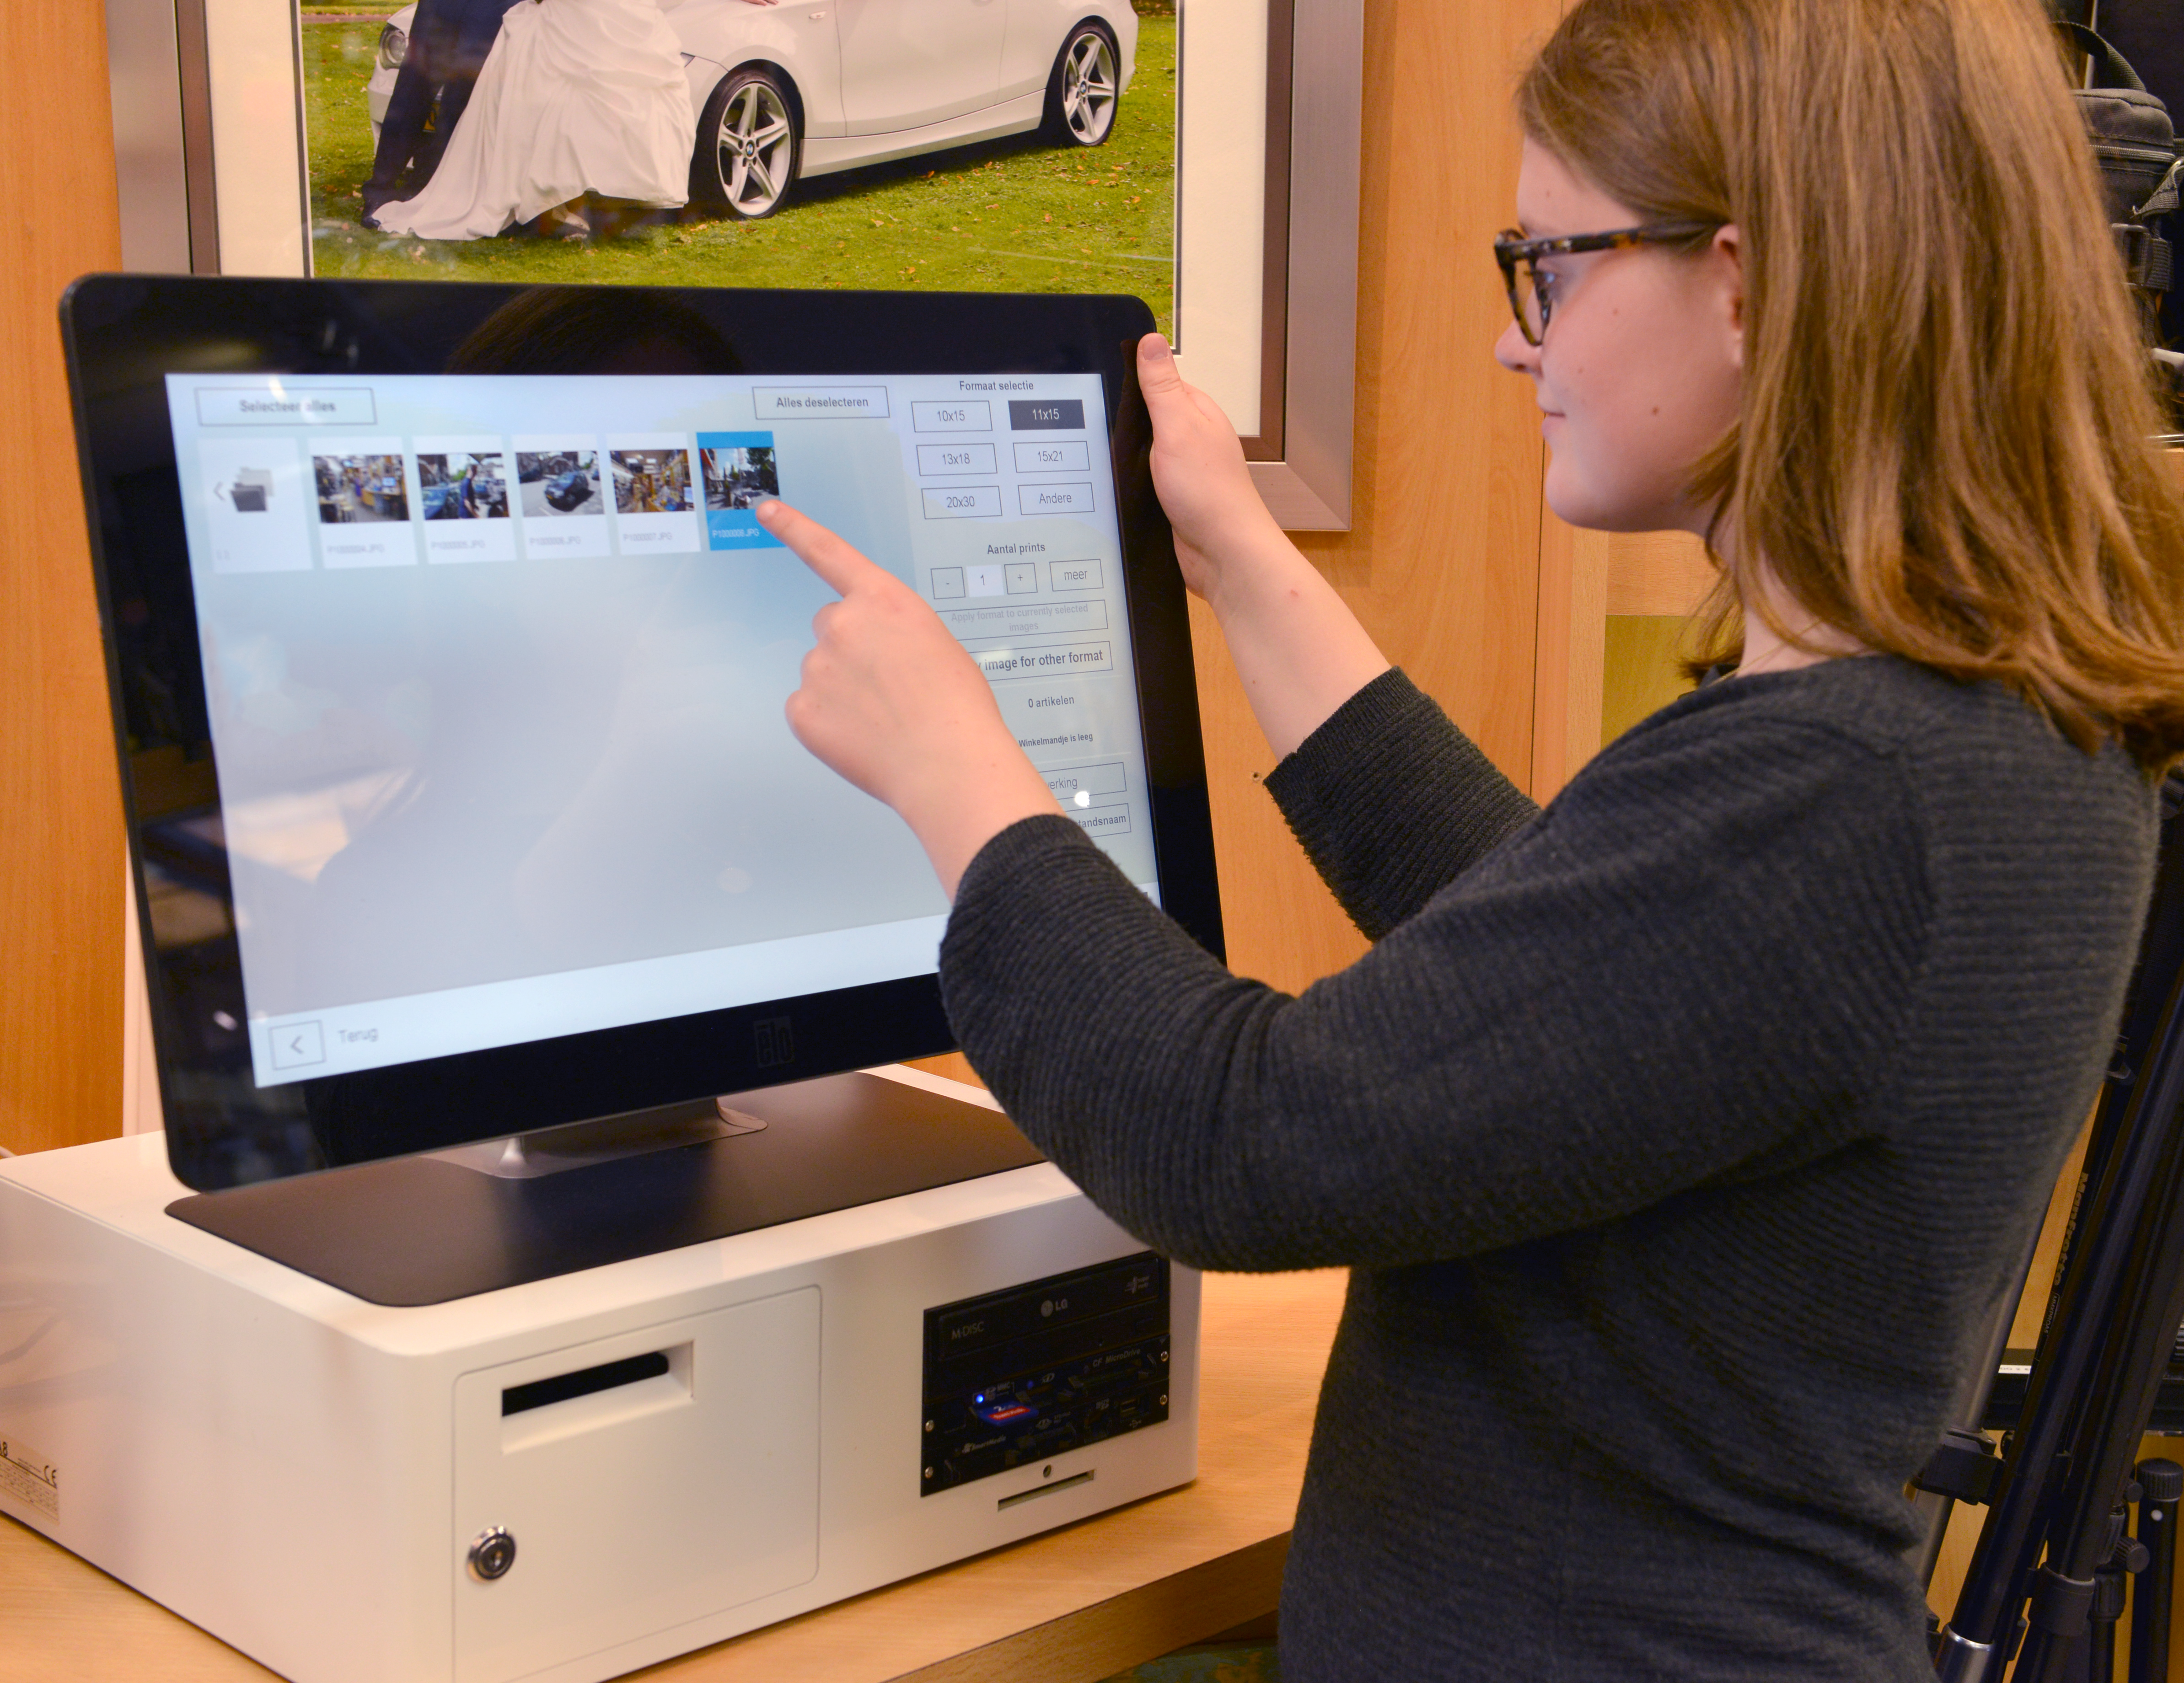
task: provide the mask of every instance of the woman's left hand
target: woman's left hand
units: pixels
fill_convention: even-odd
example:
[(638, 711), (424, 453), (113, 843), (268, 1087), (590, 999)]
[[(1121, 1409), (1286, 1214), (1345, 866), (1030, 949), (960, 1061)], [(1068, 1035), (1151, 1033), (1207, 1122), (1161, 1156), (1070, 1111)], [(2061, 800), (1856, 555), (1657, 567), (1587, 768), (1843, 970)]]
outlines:
[(777, 499), (755, 510), (760, 523), (842, 595), (814, 616), (816, 643), (802, 664), (800, 686), (786, 704), (789, 727), (806, 749), (853, 784), (894, 808), (918, 835), (951, 901), (963, 871), (987, 840), (1021, 818), (1059, 811), (1054, 797), (1016, 742), (984, 675), (929, 606), (906, 585), (832, 532)]

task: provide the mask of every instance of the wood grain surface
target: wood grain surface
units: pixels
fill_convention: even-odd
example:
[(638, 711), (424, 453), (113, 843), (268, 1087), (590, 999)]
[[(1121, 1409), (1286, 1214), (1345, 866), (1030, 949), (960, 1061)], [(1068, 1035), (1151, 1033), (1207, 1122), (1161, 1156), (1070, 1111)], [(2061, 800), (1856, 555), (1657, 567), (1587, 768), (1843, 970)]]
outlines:
[(1552, 798), (1601, 746), (1607, 604), (1611, 559), (1609, 534), (1569, 526), (1543, 507), (1540, 549), (1540, 622), (1535, 674), (1535, 724), (1529, 793), (1543, 804)]
[(9, 0), (0, 7), (0, 60), (21, 73), (0, 106), (0, 154), (7, 157), (11, 218), (8, 256), (0, 271), (0, 1146), (20, 1151), (112, 1135), (120, 1131), (123, 838), (104, 673), (86, 542), (82, 497), (55, 318), (61, 289), (82, 271), (120, 266), (120, 237), (102, 7), (81, 0)]
[[(1274, 1606), (1324, 1363), (1347, 1276), (1341, 1270), (1271, 1276), (1207, 1275), (1204, 1290), (1200, 1477), (1190, 1485), (637, 1673), (684, 1683), (1087, 1683), (1262, 1616)], [(0, 1683), (105, 1683), (126, 1677), (170, 1683), (240, 1683), (275, 1675), (12, 1520), (0, 1519)]]
[(1607, 616), (1658, 616), (1687, 615), (1697, 607), (1719, 577), (1701, 539), (1683, 531), (1603, 534), (1608, 552), (1603, 610)]
[[(1298, 543), (1343, 594), (1386, 654), (1435, 697), (1516, 781), (1530, 781), (1535, 639), (1539, 629), (1540, 479), (1543, 448), (1529, 383), (1496, 365), (1490, 351), (1508, 311), (1490, 241), (1512, 222), (1519, 142), (1510, 99), (1526, 51), (1560, 15), (1556, 0), (1452, 5), (1437, 0), (1367, 0), (1353, 530), (1298, 535)], [(1291, 990), (1355, 959), (1366, 945), (1318, 881), (1259, 783), (1273, 765), (1210, 615), (1193, 616), (1224, 916), (1233, 967)]]

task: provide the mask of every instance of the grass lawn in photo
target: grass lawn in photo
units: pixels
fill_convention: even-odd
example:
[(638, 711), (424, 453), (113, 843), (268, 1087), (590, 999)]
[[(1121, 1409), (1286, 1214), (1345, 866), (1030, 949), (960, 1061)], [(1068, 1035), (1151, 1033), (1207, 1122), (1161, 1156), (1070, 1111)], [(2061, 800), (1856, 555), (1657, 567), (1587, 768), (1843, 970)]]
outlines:
[(1173, 332), (1176, 14), (1167, 0), (1140, 0), (1137, 69), (1107, 142), (1097, 148), (1053, 148), (1027, 134), (799, 181), (775, 215), (755, 222), (688, 210), (626, 236), (577, 242), (505, 237), (464, 242), (387, 236), (360, 226), (360, 188), (371, 170), (372, 140), (364, 87), (374, 68), (380, 21), (306, 4), (303, 21), (315, 272), (323, 276), (700, 286), (1134, 293), (1148, 302), (1163, 331)]

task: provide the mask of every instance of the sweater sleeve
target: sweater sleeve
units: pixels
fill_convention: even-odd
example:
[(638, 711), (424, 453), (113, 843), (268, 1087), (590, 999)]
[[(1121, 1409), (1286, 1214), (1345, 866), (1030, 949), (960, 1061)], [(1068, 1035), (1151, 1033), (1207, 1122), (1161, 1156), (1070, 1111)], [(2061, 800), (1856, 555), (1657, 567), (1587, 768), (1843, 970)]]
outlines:
[(1351, 967), (1293, 997), (1228, 972), (1159, 912), (1064, 816), (1024, 819), (988, 843), (965, 874), (941, 950), (944, 997), (961, 1044), (1012, 1119), (1112, 1217), (1149, 1243), (1200, 1266), (1232, 1270), (1400, 1265), (1476, 1253), (1626, 1216), (1690, 1188), (1787, 1168), (1847, 1145), (1872, 1124), (1858, 1101), (1886, 1078), (1929, 924), (1919, 819), (1895, 759), (1821, 728), (1765, 720), (1700, 732), (1647, 732), (1645, 745), (1596, 759), (1542, 819), (1443, 891)]
[(1392, 669), (1362, 688), (1273, 770), (1265, 785), (1338, 901), (1367, 936), (1377, 939), (1416, 911), (1431, 895), (1534, 818), (1539, 811), (1401, 671)]

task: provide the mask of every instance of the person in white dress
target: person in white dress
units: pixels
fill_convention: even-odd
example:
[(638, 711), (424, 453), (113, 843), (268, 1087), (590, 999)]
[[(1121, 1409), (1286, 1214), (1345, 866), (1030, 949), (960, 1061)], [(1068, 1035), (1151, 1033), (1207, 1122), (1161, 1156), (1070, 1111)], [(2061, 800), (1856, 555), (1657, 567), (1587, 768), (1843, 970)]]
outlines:
[(535, 0), (510, 8), (436, 172), (422, 191), (410, 199), (383, 204), (371, 220), (384, 231), (433, 239), (486, 238), (588, 195), (646, 207), (671, 208), (685, 203), (696, 122), (677, 40), (654, 0)]

